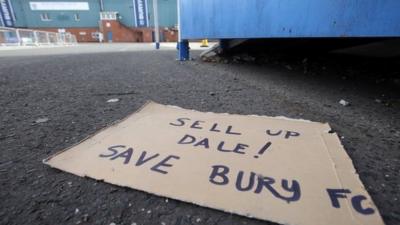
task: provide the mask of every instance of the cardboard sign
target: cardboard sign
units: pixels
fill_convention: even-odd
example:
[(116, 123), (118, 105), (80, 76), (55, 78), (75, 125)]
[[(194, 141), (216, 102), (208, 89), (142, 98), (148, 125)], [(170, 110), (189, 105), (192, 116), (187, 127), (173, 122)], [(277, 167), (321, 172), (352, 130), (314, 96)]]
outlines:
[(378, 211), (359, 179), (350, 159), (344, 150), (336, 134), (330, 132), (329, 124), (275, 117), (235, 115), (199, 112), (150, 102), (137, 112), (76, 145), (43, 161), (48, 165), (80, 176), (85, 176), (121, 186), (125, 186), (162, 196), (242, 215), (284, 224), (304, 225), (359, 224), (384, 224)]

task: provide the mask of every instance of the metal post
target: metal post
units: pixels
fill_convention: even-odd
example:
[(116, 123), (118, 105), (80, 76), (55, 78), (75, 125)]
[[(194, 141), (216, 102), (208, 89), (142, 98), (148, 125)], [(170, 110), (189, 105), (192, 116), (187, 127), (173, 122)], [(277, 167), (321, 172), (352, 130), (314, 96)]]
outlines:
[(33, 31), (34, 39), (35, 41), (34, 42), (37, 47), (39, 45), (39, 41), (37, 33), (37, 31)]
[(57, 40), (57, 44), (58, 46), (61, 42), (61, 37), (60, 33), (57, 33), (56, 36)]
[(158, 0), (153, 0), (154, 19), (154, 25), (155, 41), (156, 42), (155, 45), (156, 49), (159, 49), (160, 47), (159, 27), (158, 14)]
[(21, 40), (20, 36), (19, 29), (14, 30), (16, 31), (16, 35), (18, 42), (18, 46), (22, 45), (21, 44)]
[(186, 40), (180, 40), (178, 44), (178, 59), (181, 61), (186, 61), (190, 59), (189, 56), (189, 42)]
[(183, 61), (189, 60), (190, 55), (189, 54), (189, 44), (188, 40), (182, 40), (181, 35), (181, 25), (180, 6), (180, 0), (177, 0), (177, 7), (178, 27), (178, 42), (177, 46), (178, 52), (178, 60)]
[(50, 42), (49, 33), (47, 31), (46, 34), (47, 43), (50, 44)]

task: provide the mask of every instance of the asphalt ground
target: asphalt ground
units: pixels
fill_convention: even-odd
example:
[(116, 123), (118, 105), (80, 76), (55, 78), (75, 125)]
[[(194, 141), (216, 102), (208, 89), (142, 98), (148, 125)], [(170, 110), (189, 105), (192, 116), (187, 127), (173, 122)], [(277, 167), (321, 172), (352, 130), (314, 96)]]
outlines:
[[(363, 59), (364, 64), (356, 63), (352, 65), (351, 60), (323, 59), (319, 57), (303, 59), (266, 59), (261, 63), (257, 61), (243, 62), (208, 63), (198, 60), (183, 62), (175, 61), (176, 53), (173, 49), (162, 51), (145, 51), (139, 50), (107, 51), (87, 53), (76, 51), (66, 54), (36, 54), (35, 50), (12, 56), (0, 55), (0, 90), (0, 224), (118, 224), (174, 224), (273, 224), (268, 222), (243, 217), (174, 200), (164, 198), (142, 192), (72, 175), (41, 164), (44, 158), (74, 144), (88, 136), (135, 111), (149, 100), (202, 111), (225, 112), (239, 114), (253, 114), (299, 118), (321, 122), (328, 122), (339, 135), (359, 174), (361, 179), (380, 211), (387, 225), (400, 224), (399, 192), (400, 188), (400, 116), (399, 87), (394, 84), (383, 82), (379, 73), (379, 65), (385, 74), (398, 73), (395, 66), (389, 68), (386, 63), (378, 64), (378, 69), (367, 67), (377, 59)], [(346, 107), (339, 104), (341, 98), (351, 103)], [(110, 98), (119, 98), (120, 102), (106, 103)], [(36, 123), (38, 118), (48, 118), (48, 122)], [(310, 65), (306, 71), (302, 66), (305, 60)], [(192, 51), (193, 56), (197, 57), (200, 51)]]

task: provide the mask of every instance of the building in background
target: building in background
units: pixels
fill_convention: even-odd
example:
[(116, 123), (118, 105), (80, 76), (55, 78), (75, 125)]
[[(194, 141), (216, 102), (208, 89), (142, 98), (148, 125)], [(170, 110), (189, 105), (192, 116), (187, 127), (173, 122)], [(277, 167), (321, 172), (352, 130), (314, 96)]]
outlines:
[[(79, 42), (98, 42), (100, 31), (103, 35), (104, 42), (152, 42), (154, 39), (154, 32), (153, 9), (152, 0), (43, 0), (0, 0), (0, 26), (23, 28), (60, 32), (68, 32), (74, 34)], [(177, 37), (177, 0), (158, 0), (158, 7), (161, 41), (176, 41)]]

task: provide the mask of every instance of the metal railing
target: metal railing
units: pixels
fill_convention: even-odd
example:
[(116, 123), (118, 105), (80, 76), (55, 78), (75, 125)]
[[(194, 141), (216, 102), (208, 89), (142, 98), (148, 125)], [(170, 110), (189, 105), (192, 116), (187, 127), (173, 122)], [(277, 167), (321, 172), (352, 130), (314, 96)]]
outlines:
[(0, 46), (28, 46), (51, 45), (70, 45), (78, 43), (75, 36), (69, 33), (61, 33), (42, 31), (37, 30), (23, 29), (4, 27), (0, 27)]

